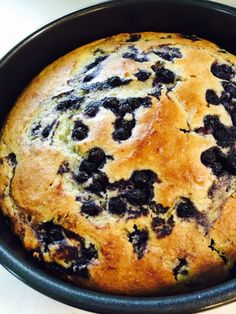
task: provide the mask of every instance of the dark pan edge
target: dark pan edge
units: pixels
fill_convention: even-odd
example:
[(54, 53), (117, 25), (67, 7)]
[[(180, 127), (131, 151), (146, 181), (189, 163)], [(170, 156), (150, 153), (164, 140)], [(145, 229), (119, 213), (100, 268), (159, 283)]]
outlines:
[[(198, 292), (167, 297), (145, 298), (137, 297), (125, 297), (109, 295), (97, 292), (90, 291), (78, 288), (67, 283), (61, 281), (53, 276), (49, 275), (45, 278), (45, 273), (41, 270), (37, 268), (29, 268), (16, 259), (14, 252), (7, 252), (4, 243), (0, 242), (0, 262), (6, 269), (16, 277), (34, 289), (60, 302), (86, 310), (102, 313), (127, 313), (158, 313), (166, 313), (170, 314), (179, 313), (193, 313), (193, 304), (194, 306), (194, 311), (200, 311), (215, 307), (236, 300), (236, 280), (232, 280)], [(45, 287), (48, 288), (45, 294)], [(67, 293), (66, 298), (64, 293)]]
[[(38, 36), (43, 32), (47, 32), (48, 29), (59, 24), (64, 21), (73, 19), (74, 16), (82, 16), (90, 13), (95, 10), (102, 10), (108, 7), (114, 6), (112, 7), (118, 6), (123, 3), (127, 4), (131, 3), (135, 3), (142, 2), (142, 0), (105, 0), (101, 3), (96, 5), (89, 6), (80, 10), (72, 12), (64, 16), (57, 18), (57, 19), (46, 24), (23, 39), (17, 44), (8, 51), (0, 60), (0, 69), (7, 61), (12, 54), (13, 54), (24, 45), (28, 42), (34, 38)], [(184, 4), (190, 4), (194, 6), (209, 7), (226, 13), (231, 15), (236, 16), (236, 8), (220, 3), (214, 1), (204, 0), (177, 0), (177, 2)], [(172, 3), (176, 3), (176, 0), (148, 0), (152, 2)]]

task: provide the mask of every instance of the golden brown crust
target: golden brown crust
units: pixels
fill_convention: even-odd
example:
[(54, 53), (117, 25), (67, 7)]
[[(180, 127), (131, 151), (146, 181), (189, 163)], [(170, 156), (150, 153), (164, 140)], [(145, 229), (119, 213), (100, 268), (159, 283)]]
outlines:
[[(236, 258), (235, 193), (236, 179), (235, 143), (236, 137), (235, 73), (236, 57), (220, 49), (213, 43), (195, 38), (185, 38), (179, 34), (171, 34), (146, 32), (134, 35), (122, 34), (98, 41), (75, 50), (51, 64), (36, 77), (20, 96), (9, 116), (2, 132), (0, 147), (0, 204), (5, 215), (11, 218), (14, 231), (22, 240), (27, 250), (34, 251), (33, 256), (43, 261), (59, 275), (76, 284), (106, 292), (130, 295), (162, 295), (195, 289), (218, 282), (226, 278)], [(89, 154), (97, 147), (103, 161), (92, 160)], [(83, 183), (78, 176), (81, 171), (86, 178)], [(87, 211), (83, 207), (86, 202), (91, 202)], [(93, 170), (84, 170), (88, 166)], [(89, 160), (89, 165), (82, 166)]]

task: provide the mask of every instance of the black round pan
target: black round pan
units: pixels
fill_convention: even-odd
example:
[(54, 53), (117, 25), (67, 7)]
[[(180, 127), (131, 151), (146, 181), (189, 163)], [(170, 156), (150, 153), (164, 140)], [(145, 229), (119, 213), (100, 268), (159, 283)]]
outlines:
[[(236, 9), (234, 8), (208, 1), (198, 0), (121, 0), (117, 1), (111, 1), (70, 14), (44, 27), (24, 40), (7, 54), (0, 62), (0, 124), (1, 126), (17, 97), (30, 80), (42, 69), (51, 62), (74, 48), (97, 39), (122, 32), (154, 31), (173, 32), (179, 32), (187, 34), (193, 34), (211, 40), (232, 53), (236, 53)], [(232, 279), (208, 289), (198, 291), (193, 293), (164, 297), (124, 297), (93, 292), (73, 286), (55, 277), (39, 265), (25, 252), (20, 243), (5, 224), (3, 218), (0, 216), (0, 263), (16, 276), (30, 286), (48, 296), (72, 306), (91, 311), (102, 313), (146, 313), (190, 313), (233, 301), (236, 297), (236, 279)]]

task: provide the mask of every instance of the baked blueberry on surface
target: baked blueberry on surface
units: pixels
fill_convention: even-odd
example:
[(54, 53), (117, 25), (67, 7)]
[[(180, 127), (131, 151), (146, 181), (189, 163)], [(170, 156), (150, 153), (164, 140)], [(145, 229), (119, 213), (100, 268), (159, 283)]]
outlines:
[(150, 68), (155, 72), (155, 77), (153, 81), (153, 86), (155, 86), (159, 84), (172, 84), (174, 83), (176, 78), (174, 73), (168, 69), (166, 69), (163, 65), (163, 64), (158, 61)]
[(139, 260), (140, 259), (143, 257), (147, 244), (148, 238), (148, 231), (144, 229), (138, 229), (137, 225), (134, 225), (133, 229), (135, 230), (129, 234), (129, 242), (131, 242), (135, 251)]
[(134, 45), (131, 45), (127, 48), (129, 49), (128, 52), (123, 53), (123, 58), (128, 59), (130, 59), (140, 63), (147, 62), (149, 59), (147, 55), (143, 52), (139, 51)]
[(206, 288), (224, 280), (235, 270), (236, 241), (236, 57), (212, 43), (193, 35), (144, 32), (118, 35), (103, 39), (79, 48), (59, 59), (40, 73), (19, 97), (0, 134), (0, 207), (11, 228), (20, 239), (25, 249), (57, 276), (78, 286), (102, 292), (131, 296), (167, 295), (190, 291), (197, 288)]
[(170, 235), (174, 226), (175, 222), (174, 224), (173, 216), (170, 216), (166, 221), (165, 219), (158, 217), (154, 217), (152, 221), (151, 226), (154, 232), (156, 233), (156, 237), (159, 238), (163, 238)]
[(211, 67), (211, 71), (214, 76), (223, 80), (228, 80), (232, 79), (235, 75), (235, 71), (231, 65), (227, 64), (221, 64), (217, 62), (214, 62)]
[(81, 212), (86, 215), (91, 216), (95, 216), (99, 215), (100, 211), (101, 213), (101, 208), (94, 203), (90, 201), (85, 201), (87, 202), (84, 202), (81, 208)]
[(182, 197), (181, 200), (176, 209), (177, 215), (178, 217), (183, 218), (193, 218), (197, 216), (198, 212), (193, 203), (188, 198)]
[(125, 213), (127, 209), (126, 204), (122, 198), (118, 197), (111, 197), (108, 204), (108, 211), (116, 215), (121, 215)]
[(149, 78), (151, 74), (152, 73), (143, 70), (139, 70), (136, 74), (134, 74), (137, 78), (138, 80), (143, 82), (149, 79)]
[(155, 54), (159, 56), (163, 59), (170, 61), (172, 61), (176, 58), (182, 58), (182, 55), (179, 48), (169, 46), (165, 45), (163, 45), (157, 48), (157, 49), (153, 51)]
[(57, 111), (77, 110), (79, 109), (81, 104), (84, 99), (83, 97), (77, 97), (71, 94), (69, 94), (64, 97), (65, 98), (60, 99), (60, 100), (57, 105), (56, 108)]
[(73, 140), (77, 140), (79, 141), (85, 139), (88, 135), (89, 128), (81, 121), (79, 120), (75, 122), (73, 131), (72, 132), (72, 138)]

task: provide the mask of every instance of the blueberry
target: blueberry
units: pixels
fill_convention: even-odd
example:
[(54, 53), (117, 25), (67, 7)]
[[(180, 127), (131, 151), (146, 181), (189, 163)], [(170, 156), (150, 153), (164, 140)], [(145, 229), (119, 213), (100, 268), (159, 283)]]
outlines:
[(42, 134), (43, 138), (47, 138), (50, 134), (56, 122), (56, 120), (54, 120), (51, 124), (47, 126), (43, 129)]
[(228, 128), (223, 125), (220, 125), (218, 128), (214, 129), (213, 134), (213, 135), (217, 141), (217, 144), (224, 148), (229, 147), (234, 145), (236, 141), (236, 128), (232, 127), (233, 128)]
[(167, 69), (165, 69), (163, 65), (159, 62), (158, 62), (150, 68), (154, 71), (156, 76), (155, 77), (153, 82), (153, 86), (155, 86), (160, 83), (166, 84), (170, 84), (175, 82), (175, 74), (171, 71)]
[(38, 228), (38, 234), (39, 238), (44, 242), (42, 243), (46, 245), (47, 248), (50, 245), (63, 241), (65, 238), (64, 234), (63, 233), (63, 227), (60, 226), (55, 224), (51, 221), (41, 224)]
[(183, 197), (182, 198), (180, 202), (177, 206), (176, 211), (178, 217), (183, 218), (192, 218), (196, 217), (198, 212), (195, 206), (191, 200), (187, 198)]
[(210, 129), (208, 130), (210, 131), (205, 133), (212, 134), (216, 140), (218, 145), (222, 147), (228, 147), (233, 146), (236, 140), (236, 128), (234, 127), (227, 127), (220, 122), (218, 116), (215, 116), (209, 115), (204, 118), (204, 125), (206, 129)]
[(109, 187), (110, 190), (114, 190), (118, 189), (118, 190), (123, 192), (124, 191), (130, 187), (130, 183), (129, 180), (126, 180), (122, 179), (120, 180), (110, 184)]
[(162, 214), (166, 213), (169, 209), (169, 207), (165, 207), (161, 204), (160, 203), (156, 204), (154, 201), (150, 203), (150, 207), (152, 211), (156, 214)]
[(134, 98), (130, 97), (131, 98), (127, 98), (126, 101), (132, 108), (133, 111), (137, 109), (142, 106), (146, 108), (150, 107), (152, 103), (150, 97), (138, 97)]
[(129, 241), (130, 242), (132, 243), (134, 250), (136, 253), (138, 257), (138, 259), (141, 259), (144, 255), (144, 253), (146, 249), (148, 238), (148, 231), (145, 229), (138, 229), (137, 225), (134, 225), (134, 231), (128, 235)]
[(122, 141), (127, 140), (130, 136), (131, 138), (132, 133), (133, 132), (129, 129), (122, 128), (118, 128), (113, 134), (113, 136), (114, 140), (118, 141)]
[(131, 177), (132, 182), (133, 181), (135, 185), (140, 186), (148, 186), (146, 185), (151, 184), (157, 181), (157, 176), (153, 171), (149, 170), (142, 170), (138, 171), (134, 171)]
[(134, 34), (130, 34), (130, 37), (125, 41), (128, 42), (135, 42), (141, 39), (141, 35), (140, 34), (132, 33)]
[(173, 230), (174, 224), (173, 215), (171, 215), (166, 222), (163, 218), (158, 217), (154, 217), (152, 220), (151, 226), (153, 230), (156, 234), (157, 238), (163, 238), (171, 234), (172, 230)]
[(83, 80), (83, 82), (89, 82), (95, 78), (96, 74), (96, 72), (92, 72), (94, 73), (91, 73), (85, 76)]
[(105, 193), (108, 185), (109, 183), (109, 181), (106, 175), (106, 174), (103, 173), (99, 171), (99, 172), (94, 175), (93, 179), (92, 184), (88, 187), (85, 189), (92, 193), (99, 195), (103, 192)]
[(223, 254), (225, 253), (221, 253), (216, 247), (216, 244), (214, 240), (215, 239), (211, 239), (210, 245), (208, 246), (212, 251), (217, 253), (218, 254), (220, 258), (222, 258), (223, 261), (226, 265), (228, 261), (228, 258)]
[(231, 97), (230, 93), (223, 91), (221, 94), (220, 101), (224, 106), (228, 106), (229, 103), (231, 99)]
[(139, 70), (138, 72), (134, 74), (136, 78), (140, 81), (144, 82), (144, 81), (148, 80), (151, 74), (151, 73), (144, 70)]
[(152, 227), (155, 228), (161, 226), (165, 224), (165, 220), (162, 218), (158, 217), (154, 217), (153, 221), (152, 222)]
[(157, 50), (152, 51), (157, 55), (161, 57), (161, 58), (169, 61), (173, 61), (174, 58), (181, 58), (182, 56), (182, 55), (179, 48), (173, 47), (171, 47), (167, 45), (163, 45)]
[(84, 97), (80, 97), (72, 95), (68, 95), (68, 96), (62, 99), (58, 104), (56, 108), (57, 111), (77, 110), (81, 107), (80, 106), (84, 99)]
[(149, 175), (145, 172), (147, 171), (144, 170), (140, 171), (136, 171), (132, 174), (131, 178), (137, 186), (143, 186), (143, 185), (145, 186), (149, 181)]
[(77, 140), (80, 141), (84, 139), (88, 136), (89, 129), (88, 126), (87, 126), (81, 121), (79, 120), (75, 122), (74, 128), (72, 132), (72, 136), (73, 140)]
[(228, 172), (233, 175), (236, 175), (236, 150), (234, 147), (233, 150), (232, 148), (225, 159), (225, 167)]
[(133, 189), (127, 192), (126, 192), (125, 196), (129, 203), (133, 205), (143, 205), (147, 203), (148, 196), (147, 195), (146, 191), (141, 189)]
[(138, 102), (140, 107), (141, 106), (142, 106), (146, 108), (150, 107), (152, 105), (152, 101), (151, 101), (150, 97), (140, 97), (136, 99), (136, 102)]
[(117, 112), (119, 103), (118, 99), (115, 97), (106, 97), (101, 100), (101, 105), (105, 108), (111, 110), (115, 115), (119, 114)]
[(94, 55), (99, 54), (105, 54), (105, 51), (103, 49), (99, 48), (98, 48), (94, 50), (93, 53)]
[(236, 83), (232, 82), (228, 82), (224, 81), (223, 80), (222, 85), (225, 91), (229, 93), (231, 96), (232, 97), (236, 97)]
[[(156, 72), (156, 80), (158, 83), (162, 83), (167, 84), (174, 83), (175, 80), (175, 76), (173, 72), (167, 69), (162, 68), (157, 71)], [(154, 87), (156, 84), (155, 82)]]
[(218, 105), (220, 103), (220, 99), (219, 98), (214, 90), (208, 89), (206, 92), (206, 101), (211, 104)]
[(236, 109), (235, 107), (235, 111), (230, 113), (230, 114), (232, 121), (234, 127), (236, 127)]
[(16, 166), (17, 162), (16, 156), (15, 153), (10, 153), (7, 157), (8, 161), (10, 162), (12, 166)]
[(89, 152), (87, 159), (90, 162), (96, 163), (99, 166), (105, 162), (106, 158), (106, 156), (104, 152), (101, 148), (97, 147), (93, 147), (95, 148), (92, 148)]
[(84, 202), (81, 208), (81, 212), (86, 215), (91, 216), (98, 216), (102, 210), (102, 209), (93, 202), (91, 201), (87, 201), (85, 202)]
[(218, 147), (213, 147), (205, 151), (201, 154), (201, 160), (205, 166), (211, 166), (220, 159), (219, 158), (221, 154), (221, 153)]
[(208, 115), (204, 117), (204, 126), (210, 128), (214, 128), (212, 129), (218, 128), (220, 124), (219, 117), (214, 115), (215, 116), (211, 115)]
[(68, 162), (66, 161), (64, 162), (60, 165), (60, 166), (58, 170), (58, 174), (62, 174), (61, 175), (65, 173), (68, 173), (70, 171), (70, 167)]
[(108, 87), (109, 86), (111, 88), (119, 87), (120, 86), (129, 84), (132, 80), (130, 79), (126, 79), (115, 76), (116, 77), (112, 77), (108, 79), (106, 83)]
[(89, 179), (89, 175), (84, 171), (80, 171), (75, 175), (74, 176), (74, 180), (78, 183), (80, 184), (85, 182)]
[(109, 184), (109, 181), (107, 175), (104, 173), (100, 171), (97, 171), (97, 172), (94, 178), (95, 179), (101, 183), (103, 187), (104, 192)]
[(122, 100), (121, 102), (120, 100), (119, 106), (117, 108), (117, 113), (122, 116), (123, 116), (127, 113), (131, 113), (133, 111), (132, 107), (128, 101), (124, 100)]
[(132, 132), (133, 127), (134, 129), (135, 124), (135, 120), (127, 121), (128, 120), (118, 119), (115, 122), (115, 131), (113, 134), (114, 141), (115, 140), (121, 141), (123, 140), (127, 140), (130, 136), (131, 138)]
[[(66, 268), (60, 265), (55, 262), (48, 263), (47, 266), (54, 271), (64, 276), (70, 276), (75, 274), (81, 277), (85, 278), (89, 278), (89, 274), (88, 267), (92, 260), (98, 258), (98, 254), (95, 248), (94, 244), (90, 243), (86, 247), (84, 238), (73, 232), (53, 223), (54, 222), (50, 221), (40, 225), (37, 229), (37, 234), (39, 239), (40, 249), (42, 253), (50, 251), (50, 245), (54, 244), (58, 245), (56, 249), (53, 248), (53, 256), (55, 261), (58, 256), (66, 263), (70, 266)], [(68, 239), (73, 239), (73, 245), (69, 245)]]
[(188, 263), (186, 259), (184, 258), (179, 258), (179, 262), (177, 266), (173, 269), (173, 274), (176, 280), (178, 280), (178, 275), (187, 275), (188, 273), (189, 272), (185, 269), (188, 265)]
[(94, 244), (90, 243), (88, 247), (85, 247), (83, 239), (81, 237), (80, 244), (80, 252), (77, 252), (77, 259), (76, 257), (72, 263), (72, 264), (68, 270), (70, 275), (74, 275), (75, 274), (83, 278), (88, 279), (89, 277), (88, 265), (90, 264), (93, 259), (97, 259), (98, 257), (98, 253), (96, 249)]
[(235, 74), (234, 70), (233, 69), (230, 65), (226, 64), (221, 64), (217, 62), (214, 62), (211, 67), (211, 71), (213, 74), (215, 76), (223, 80), (229, 80), (233, 78)]
[(88, 263), (89, 262), (93, 259), (97, 259), (98, 257), (98, 253), (96, 249), (94, 244), (90, 243), (91, 244), (87, 247), (86, 247), (83, 245), (82, 244), (81, 251), (84, 261), (85, 259)]
[(122, 56), (124, 58), (126, 58), (134, 60), (134, 61), (142, 63), (148, 61), (148, 59), (147, 55), (143, 52), (139, 52), (139, 51), (135, 46), (131, 45), (129, 47), (129, 52), (125, 52)]
[(142, 216), (147, 216), (149, 213), (149, 209), (145, 207), (141, 206), (134, 208), (130, 207), (128, 210), (128, 219), (136, 219)]
[(89, 103), (86, 107), (84, 111), (84, 113), (86, 116), (92, 118), (90, 117), (95, 117), (99, 110), (100, 105), (99, 102), (93, 102)]
[(147, 56), (145, 55), (139, 55), (138, 53), (132, 52), (127, 52), (123, 54), (122, 57), (127, 59), (131, 59), (137, 62), (144, 63), (142, 62), (147, 62), (148, 60)]
[(109, 110), (116, 111), (116, 107), (117, 107), (119, 103), (117, 98), (115, 97), (106, 97), (102, 99), (101, 102), (104, 108), (111, 109)]
[(98, 169), (98, 165), (97, 164), (93, 162), (89, 162), (89, 161), (85, 159), (83, 160), (82, 161), (79, 168), (80, 171), (83, 171), (90, 175), (95, 171)]
[[(148, 97), (131, 97), (123, 99), (118, 100), (117, 98), (113, 97), (108, 97), (110, 98), (105, 98), (102, 100), (103, 106), (104, 107), (111, 110), (115, 115), (119, 116), (123, 116), (127, 113), (131, 113), (132, 112), (141, 106), (145, 107), (149, 107), (152, 103), (150, 98)], [(121, 119), (115, 123), (119, 123), (123, 120)]]
[(42, 126), (41, 127), (41, 122), (39, 122), (35, 125), (34, 126), (31, 131), (31, 135), (33, 136), (37, 136)]
[(93, 62), (86, 66), (85, 71), (88, 71), (95, 67), (103, 61), (108, 58), (108, 55), (103, 55), (105, 56), (100, 56), (95, 59), (95, 61), (93, 61)]
[(123, 215), (127, 210), (126, 203), (119, 197), (111, 197), (108, 204), (108, 211), (112, 213), (112, 214), (119, 215)]
[(108, 89), (112, 89), (118, 87), (129, 84), (132, 80), (131, 79), (127, 79), (116, 76), (112, 77), (111, 77), (106, 80), (101, 82), (97, 82), (92, 84), (86, 85), (88, 84), (83, 85), (82, 89), (86, 91), (99, 91)]

